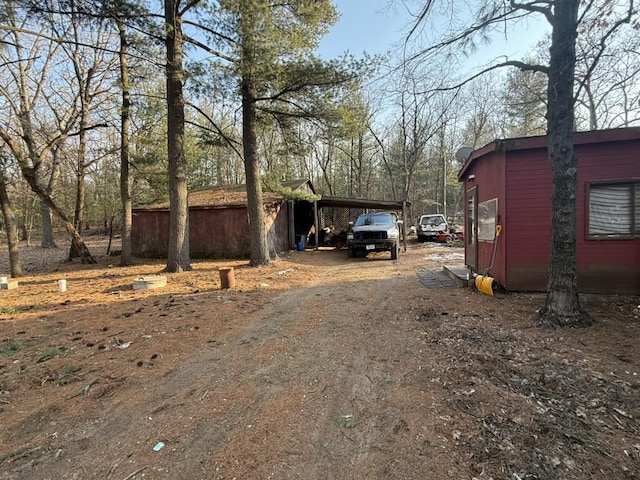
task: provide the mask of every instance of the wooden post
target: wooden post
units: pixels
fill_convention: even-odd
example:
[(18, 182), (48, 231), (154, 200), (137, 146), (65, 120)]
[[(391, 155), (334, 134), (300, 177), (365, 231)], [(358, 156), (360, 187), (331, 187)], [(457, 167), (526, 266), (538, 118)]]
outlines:
[(315, 246), (315, 250), (319, 250), (319, 221), (318, 206), (318, 202), (316, 199), (313, 203), (314, 207), (314, 214)]
[(221, 289), (231, 289), (235, 287), (234, 267), (224, 267), (219, 269), (219, 273), (221, 285)]
[(402, 205), (402, 212), (403, 222), (402, 226), (403, 238), (403, 246), (405, 253), (407, 250), (407, 217), (406, 213), (407, 203), (406, 199), (404, 199)]

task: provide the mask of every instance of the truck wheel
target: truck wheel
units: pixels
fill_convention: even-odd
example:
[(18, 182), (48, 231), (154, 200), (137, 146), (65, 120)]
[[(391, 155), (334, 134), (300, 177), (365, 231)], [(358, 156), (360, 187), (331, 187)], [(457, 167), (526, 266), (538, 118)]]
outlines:
[(397, 242), (392, 246), (391, 251), (391, 260), (397, 260), (399, 252), (399, 245)]
[(354, 248), (350, 246), (347, 248), (347, 252), (348, 258), (355, 258), (356, 254), (355, 248)]

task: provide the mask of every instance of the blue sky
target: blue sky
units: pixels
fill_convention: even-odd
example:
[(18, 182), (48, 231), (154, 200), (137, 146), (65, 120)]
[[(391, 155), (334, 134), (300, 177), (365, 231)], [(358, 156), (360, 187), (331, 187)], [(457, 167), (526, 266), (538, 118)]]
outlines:
[(321, 55), (327, 58), (336, 58), (346, 51), (358, 57), (362, 55), (363, 51), (372, 54), (384, 53), (403, 38), (403, 28), (410, 22), (410, 16), (402, 6), (390, 7), (390, 0), (332, 0), (341, 15), (339, 22), (333, 26), (329, 34), (321, 40), (319, 51)]
[[(347, 51), (359, 58), (365, 50), (368, 54), (380, 54), (401, 45), (413, 20), (410, 13), (400, 0), (333, 0), (341, 16), (339, 22), (333, 26), (330, 32), (320, 43), (319, 54), (326, 58), (335, 58)], [(498, 55), (508, 55), (512, 59), (519, 59), (539, 41), (548, 27), (544, 20), (531, 20), (518, 26), (516, 31), (510, 34), (508, 39), (496, 38), (488, 45), (481, 45), (469, 58), (470, 64), (485, 64)]]

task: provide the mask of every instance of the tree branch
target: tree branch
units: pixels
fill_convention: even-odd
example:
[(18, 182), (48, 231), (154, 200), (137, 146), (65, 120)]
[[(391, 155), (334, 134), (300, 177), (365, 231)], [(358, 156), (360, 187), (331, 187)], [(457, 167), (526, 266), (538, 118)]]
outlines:
[(237, 60), (233, 58), (211, 48), (207, 45), (187, 35), (183, 35), (184, 40), (192, 44), (217, 57), (232, 63), (236, 64)]
[(187, 3), (183, 9), (178, 12), (178, 17), (183, 17), (186, 12), (198, 4), (202, 0), (192, 0)]
[[(455, 35), (446, 39), (435, 45), (413, 55), (404, 62), (411, 62), (436, 51), (452, 45), (466, 38), (470, 37), (474, 34), (490, 26), (508, 19), (515, 20), (526, 17), (533, 12), (527, 10), (527, 13), (517, 14), (515, 10), (511, 9), (496, 16), (492, 16), (482, 21), (467, 28)], [(410, 36), (417, 27), (418, 23), (422, 21), (426, 15), (424, 11), (424, 15), (420, 15), (419, 19), (409, 34)], [(408, 41), (409, 35), (406, 40)]]
[(420, 92), (422, 94), (435, 91), (447, 91), (459, 89), (463, 86), (488, 72), (501, 68), (508, 67), (515, 67), (523, 71), (531, 71), (543, 73), (546, 75), (548, 74), (548, 66), (534, 64), (536, 65), (529, 64), (519, 61), (506, 61), (486, 68), (474, 75), (466, 79), (462, 82), (456, 85), (449, 87), (442, 87)]
[(433, 6), (436, 0), (428, 0), (419, 15), (414, 25), (409, 32), (405, 40), (405, 45), (413, 35), (418, 27), (426, 18), (429, 12)]
[(599, 50), (595, 56), (595, 58), (582, 79), (578, 84), (574, 97), (574, 99), (578, 97), (583, 88), (597, 66), (607, 47), (607, 40), (614, 32), (624, 24), (629, 23), (634, 14), (637, 13), (634, 9), (634, 0), (631, 0), (629, 4), (629, 8), (626, 16), (614, 23), (610, 29), (601, 37), (599, 44)]
[(185, 20), (183, 24), (193, 26), (203, 31), (228, 42), (237, 45), (238, 42), (231, 37), (223, 34), (208, 27), (204, 25), (187, 20)]
[(510, 0), (510, 5), (514, 10), (521, 9), (526, 10), (533, 13), (540, 13), (544, 15), (549, 23), (553, 25), (553, 15), (549, 1), (540, 2), (550, 5), (546, 7), (538, 6), (533, 3), (527, 4), (520, 3), (514, 0)]
[[(240, 143), (227, 136), (212, 118), (198, 106), (192, 103), (188, 103), (189, 106), (195, 110), (207, 120), (213, 127), (213, 131), (218, 134), (233, 151), (237, 154), (240, 159), (244, 158), (243, 157), (242, 153), (237, 147)], [(206, 128), (200, 125), (195, 125), (201, 128)]]

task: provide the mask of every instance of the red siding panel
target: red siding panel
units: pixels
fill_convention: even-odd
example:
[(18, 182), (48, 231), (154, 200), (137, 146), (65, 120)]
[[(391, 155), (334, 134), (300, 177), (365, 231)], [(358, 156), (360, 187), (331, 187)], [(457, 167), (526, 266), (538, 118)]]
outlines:
[[(243, 257), (249, 254), (249, 232), (246, 208), (236, 208), (204, 209), (191, 208), (189, 212), (189, 227), (190, 253), (193, 258), (206, 258)], [(166, 257), (168, 249), (169, 225), (169, 212), (165, 210), (151, 211), (142, 211), (134, 212), (134, 220), (132, 226), (132, 244), (134, 255), (142, 257)]]
[(551, 169), (544, 149), (508, 152), (506, 196), (507, 210), (506, 222), (507, 254), (507, 267), (505, 287), (511, 290), (546, 290), (551, 230), (551, 200), (552, 192)]
[(195, 258), (218, 257), (245, 257), (249, 252), (249, 235), (248, 214), (246, 208), (224, 208), (220, 209), (191, 209), (189, 215), (190, 247), (191, 253)]
[(168, 249), (169, 231), (169, 217), (168, 212), (160, 211), (150, 211), (146, 212), (133, 212), (132, 233), (132, 248), (134, 255), (139, 256), (157, 258), (161, 258), (166, 257)]
[[(189, 213), (189, 229), (190, 253), (193, 258), (247, 258), (250, 253), (250, 237), (247, 207), (238, 206), (221, 208), (190, 208)], [(134, 255), (142, 257), (154, 257), (165, 258), (168, 250), (169, 214), (168, 210), (141, 210), (136, 212), (132, 227), (132, 244)], [(289, 250), (289, 211), (286, 201), (267, 208), (265, 212), (265, 222), (268, 233), (267, 240), (271, 252), (279, 253)]]

